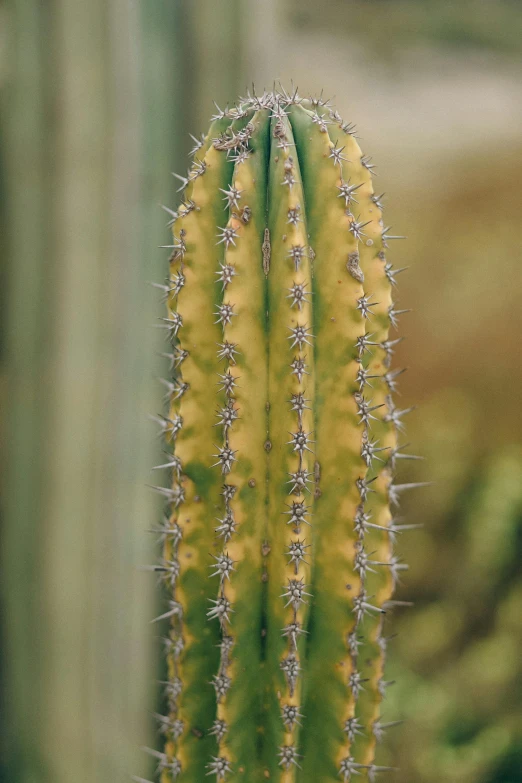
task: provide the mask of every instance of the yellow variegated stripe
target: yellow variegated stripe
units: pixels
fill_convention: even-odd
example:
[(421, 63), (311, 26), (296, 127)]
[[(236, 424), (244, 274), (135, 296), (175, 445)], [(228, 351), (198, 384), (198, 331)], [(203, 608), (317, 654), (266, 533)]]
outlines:
[[(205, 764), (213, 749), (213, 738), (207, 735), (215, 708), (215, 695), (209, 683), (217, 666), (219, 633), (207, 621), (206, 614), (212, 587), (208, 578), (208, 568), (214, 537), (214, 518), (217, 512), (216, 499), (219, 489), (219, 476), (212, 468), (214, 412), (209, 392), (209, 379), (215, 370), (215, 344), (220, 334), (213, 315), (216, 303), (215, 274), (216, 257), (224, 255), (216, 245), (216, 226), (223, 223), (225, 209), (215, 196), (221, 187), (226, 187), (231, 177), (232, 164), (211, 142), (230, 123), (225, 120), (213, 123), (204, 146), (197, 154), (201, 172), (187, 187), (184, 200), (190, 209), (180, 208), (181, 216), (173, 224), (174, 246), (170, 277), (183, 274), (184, 283), (177, 296), (170, 295), (168, 317), (170, 321), (180, 318), (175, 350), (187, 352), (175, 379), (169, 415), (171, 421), (181, 415), (182, 425), (176, 439), (175, 454), (183, 471), (179, 481), (174, 474), (174, 489), (181, 487), (183, 499), (171, 518), (171, 525), (178, 523), (182, 536), (178, 545), (179, 577), (168, 608), (180, 609), (173, 616), (173, 629), (168, 650), (168, 684), (166, 689), (171, 721), (181, 720), (182, 733), (177, 737), (168, 734), (162, 783), (170, 782), (176, 765), (196, 776), (205, 775)], [(166, 535), (163, 561), (168, 562), (173, 558), (173, 537)]]
[[(269, 122), (268, 111), (260, 111), (250, 120), (254, 128), (249, 145), (251, 152), (245, 159), (237, 162), (229, 191), (230, 213), (228, 225), (234, 232), (233, 242), (229, 243), (225, 256), (226, 269), (220, 272), (231, 277), (224, 290), (223, 301), (232, 307), (231, 320), (224, 325), (222, 341), (232, 353), (230, 360), (221, 363), (220, 373), (229, 372), (236, 381), (229, 399), (234, 407), (236, 416), (229, 429), (228, 441), (235, 460), (225, 482), (236, 489), (229, 505), (236, 529), (225, 545), (221, 538), (222, 550), (233, 563), (233, 571), (222, 587), (232, 609), (227, 630), (233, 641), (226, 673), (230, 680), (230, 689), (218, 705), (217, 719), (223, 722), (227, 730), (219, 744), (218, 756), (230, 759), (230, 781), (260, 780), (260, 762), (257, 749), (261, 716), (261, 689), (251, 686), (259, 679), (263, 664), (261, 643), (263, 594), (262, 543), (266, 521), (266, 453), (264, 445), (266, 439), (267, 341), (265, 292), (266, 283), (262, 260), (262, 243), (265, 229), (267, 157)], [(223, 396), (219, 406), (227, 403)]]
[[(389, 401), (390, 390), (384, 377), (389, 368), (385, 346), (389, 336), (389, 310), (392, 304), (390, 283), (385, 273), (382, 213), (375, 197), (370, 170), (363, 164), (365, 159), (355, 138), (338, 127), (332, 127), (330, 133), (338, 138), (347, 159), (343, 166), (345, 182), (358, 185), (349, 208), (363, 228), (359, 243), (360, 266), (364, 275), (364, 291), (368, 310), (366, 324), (366, 331), (372, 344), (363, 357), (363, 367), (369, 377), (361, 390), (370, 407), (376, 406), (368, 425), (368, 442), (380, 451), (375, 451), (368, 477), (373, 482), (364, 508), (371, 526), (366, 527), (364, 538), (364, 552), (370, 562), (365, 574), (365, 589), (372, 603), (381, 608), (392, 597), (394, 586), (392, 568), (375, 563), (391, 563), (393, 554), (392, 537), (386, 530), (392, 520), (387, 489), (391, 478), (389, 459), (397, 445), (395, 428), (387, 418), (390, 412)], [(376, 738), (373, 729), (375, 723), (379, 721), (383, 696), (381, 692), (385, 653), (382, 637), (383, 616), (370, 612), (364, 619), (361, 628), (362, 644), (359, 651), (363, 683), (357, 706), (357, 716), (362, 733), (356, 736), (352, 752), (356, 761), (364, 765), (370, 765), (374, 762)]]
[(315, 254), (313, 279), (316, 386), (315, 426), (316, 430), (316, 457), (320, 475), (314, 519), (314, 544), (312, 590), (314, 597), (311, 612), (309, 646), (305, 677), (303, 744), (306, 749), (303, 765), (302, 780), (338, 781), (338, 770), (346, 751), (346, 738), (343, 732), (344, 722), (354, 715), (355, 698), (348, 681), (353, 669), (348, 637), (354, 628), (353, 599), (359, 593), (360, 580), (354, 568), (356, 538), (354, 522), (360, 500), (356, 481), (365, 477), (366, 467), (361, 458), (361, 447), (364, 428), (359, 422), (354, 394), (357, 390), (357, 339), (364, 334), (364, 321), (356, 305), (364, 290), (356, 262), (357, 240), (350, 229), (351, 221), (338, 194), (340, 167), (332, 156), (333, 144), (317, 113), (293, 106), (290, 114), (303, 174), (310, 239)]

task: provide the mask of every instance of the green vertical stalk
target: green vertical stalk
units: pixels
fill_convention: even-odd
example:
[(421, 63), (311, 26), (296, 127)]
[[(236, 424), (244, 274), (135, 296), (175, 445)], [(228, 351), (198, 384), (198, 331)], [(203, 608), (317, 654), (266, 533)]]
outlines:
[[(5, 123), (1, 132), (5, 153), (3, 161), (6, 179), (6, 230), (3, 234), (9, 259), (6, 276), (5, 368), (8, 374), (9, 415), (6, 419), (5, 439), (10, 458), (6, 468), (3, 500), (2, 577), (5, 624), (5, 701), (10, 753), (4, 761), (8, 779), (31, 780), (43, 767), (41, 742), (34, 741), (34, 727), (27, 722), (27, 715), (34, 711), (41, 713), (41, 614), (38, 594), (23, 574), (32, 574), (34, 579), (40, 579), (41, 560), (38, 554), (43, 532), (37, 524), (42, 492), (42, 455), (33, 445), (43, 442), (42, 380), (49, 353), (48, 341), (35, 339), (38, 334), (47, 334), (49, 314), (46, 310), (46, 277), (40, 257), (48, 255), (49, 237), (48, 202), (48, 127), (46, 123), (45, 73), (48, 54), (44, 42), (47, 17), (40, 3), (13, 3), (10, 8), (11, 38), (9, 42), (13, 80), (5, 87)], [(39, 256), (28, 248), (39, 248)]]
[[(153, 657), (147, 627), (155, 603), (152, 588), (136, 568), (153, 556), (143, 520), (151, 516), (156, 503), (146, 486), (153, 450), (147, 413), (155, 408), (158, 332), (149, 328), (158, 310), (152, 292), (143, 296), (153, 276), (159, 224), (148, 213), (167, 197), (178, 112), (176, 71), (162, 67), (161, 87), (145, 89), (153, 68), (148, 49), (176, 50), (178, 34), (164, 3), (154, 14), (163, 18), (154, 35), (152, 19), (145, 33), (138, 7), (121, 3), (59, 3), (51, 9), (27, 0), (13, 0), (5, 5), (12, 50), (5, 91), (5, 163), (8, 204), (8, 307), (6, 335), (8, 473), (6, 477), (2, 553), (6, 639), (5, 656), (7, 723), (11, 728), (7, 777), (10, 781), (123, 780), (146, 764), (138, 748), (148, 731), (148, 708), (153, 709)], [(151, 127), (141, 121), (145, 95), (148, 107), (170, 105), (162, 120), (162, 136), (151, 141)]]
[(167, 715), (162, 718), (167, 739), (164, 751), (156, 751), (163, 783), (198, 781), (205, 775), (221, 781), (300, 783), (347, 781), (363, 774), (369, 781), (386, 768), (375, 763), (376, 744), (383, 732), (381, 705), (385, 693), (383, 616), (393, 605), (393, 590), (402, 566), (391, 549), (396, 532), (405, 528), (394, 521), (391, 508), (405, 486), (394, 484), (393, 475), (398, 458), (397, 435), (404, 412), (396, 409), (392, 398), (397, 372), (391, 368), (394, 344), (388, 334), (399, 313), (390, 299), (394, 277), (383, 253), (390, 238), (383, 226), (380, 201), (372, 191), (371, 166), (353, 138), (353, 131), (323, 99), (307, 100), (283, 92), (249, 96), (217, 113), (206, 140), (196, 146), (194, 162), (183, 182), (184, 198), (175, 218), (170, 275), (165, 290), (168, 306), (166, 324), (173, 338), (172, 378), (165, 381), (170, 408), (163, 426), (171, 452), (172, 486), (164, 491), (170, 509), (164, 525), (165, 553), (158, 569), (166, 579), (171, 628), (168, 646)]

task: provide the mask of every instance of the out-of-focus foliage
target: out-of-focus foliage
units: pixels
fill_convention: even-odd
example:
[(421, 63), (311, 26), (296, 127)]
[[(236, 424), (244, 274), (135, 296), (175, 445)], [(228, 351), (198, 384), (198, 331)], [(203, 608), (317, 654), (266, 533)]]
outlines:
[(434, 186), (401, 189), (390, 209), (391, 222), (407, 220), (409, 237), (395, 257), (410, 268), (401, 278), (401, 303), (414, 305), (414, 312), (404, 316), (403, 327), (409, 338), (400, 348), (399, 361), (410, 368), (402, 383), (405, 405), (419, 403), (405, 434), (426, 457), (426, 462), (411, 464), (405, 474), (405, 480), (434, 479), (434, 485), (406, 499), (403, 510), (408, 522), (424, 523), (423, 530), (403, 535), (398, 547), (410, 568), (403, 581), (401, 599), (414, 601), (414, 607), (395, 614), (389, 632), (399, 634), (390, 647), (391, 663), (388, 675), (397, 682), (389, 691), (389, 718), (408, 717), (405, 724), (389, 731), (389, 757), (401, 770), (402, 783), (518, 783), (522, 778), (522, 660), (519, 652), (522, 641), (522, 469), (520, 388), (522, 384), (519, 339), (522, 328), (522, 315), (518, 303), (522, 289), (521, 258), (516, 216), (522, 207), (519, 147), (515, 141), (510, 149), (495, 148), (494, 158), (470, 152), (440, 157), (440, 169)]
[(7, 781), (124, 780), (143, 764), (137, 746), (148, 734), (147, 708), (154, 705), (152, 685), (156, 668), (150, 636), (144, 631), (155, 603), (152, 587), (136, 567), (150, 558), (152, 548), (143, 529), (156, 507), (145, 484), (156, 447), (146, 418), (157, 397), (152, 375), (157, 364), (153, 349), (158, 333), (150, 328), (157, 307), (147, 284), (157, 265), (152, 251), (163, 222), (155, 205), (167, 193), (171, 158), (176, 155), (180, 124), (175, 113), (177, 97), (163, 74), (176, 72), (175, 16), (165, 4), (142, 17), (139, 8), (123, 2), (70, 2), (53, 6), (29, 0), (2, 3), (2, 156), (6, 202), (2, 235), (7, 255), (2, 365), (5, 418), (2, 445), (7, 458), (2, 505), (2, 729), (1, 773)]
[(355, 40), (363, 38), (376, 55), (386, 57), (399, 55), (402, 47), (418, 47), (424, 45), (451, 47), (463, 47), (510, 54), (520, 54), (520, 41), (522, 34), (522, 8), (517, 0), (427, 0), (332, 0), (326, 7), (312, 0), (287, 0), (291, 23), (297, 27), (334, 30), (343, 34), (347, 29)]
[[(430, 415), (421, 406), (443, 392), (454, 396), (446, 399), (446, 422), (457, 412), (456, 425), (468, 420), (470, 429), (463, 468), (467, 468), (469, 460), (514, 439), (519, 440), (522, 429), (520, 338), (522, 331), (522, 309), (519, 305), (522, 288), (522, 255), (517, 218), (522, 209), (522, 193), (519, 183), (522, 172), (522, 147), (516, 142), (503, 148), (492, 140), (491, 155), (472, 152), (444, 152), (435, 157), (428, 175), (434, 176), (433, 184), (415, 183), (390, 194), (386, 219), (407, 232), (408, 240), (394, 249), (396, 264), (409, 267), (400, 280), (399, 300), (402, 306), (413, 306), (413, 312), (404, 316), (400, 331), (409, 338), (399, 349), (399, 360), (412, 369), (405, 375), (402, 385), (410, 403), (417, 402), (421, 409), (408, 428), (409, 436), (424, 444), (424, 434), (416, 434), (417, 418), (425, 422)], [(434, 469), (448, 475), (454, 472), (446, 467), (446, 459), (453, 465), (450, 447), (445, 455), (435, 455)], [(388, 178), (384, 186), (393, 190), (393, 180)], [(446, 426), (442, 416), (436, 426)]]
[[(471, 456), (458, 481), (443, 481), (429, 490), (428, 506), (433, 499), (445, 513), (436, 513), (423, 531), (402, 542), (401, 550), (413, 565), (401, 597), (413, 597), (416, 605), (394, 618), (393, 632), (397, 632), (389, 674), (397, 683), (390, 691), (389, 711), (407, 716), (406, 724), (390, 733), (391, 754), (401, 767), (401, 780), (446, 783), (516, 783), (522, 780), (522, 624), (520, 620), (522, 612), (522, 447), (508, 445), (482, 459)], [(454, 444), (459, 458), (468, 432), (454, 421), (456, 438), (441, 437), (435, 447), (444, 451)], [(443, 404), (432, 407), (432, 426), (439, 418), (441, 434), (446, 429)], [(409, 505), (420, 522), (424, 519), (423, 502)], [(457, 402), (446, 397), (444, 403)]]

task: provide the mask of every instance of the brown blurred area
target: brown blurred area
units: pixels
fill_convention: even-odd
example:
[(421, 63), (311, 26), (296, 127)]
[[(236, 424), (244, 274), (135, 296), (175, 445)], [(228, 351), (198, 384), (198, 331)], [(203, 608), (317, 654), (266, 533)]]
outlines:
[(398, 597), (415, 605), (397, 609), (390, 623), (389, 674), (386, 720), (406, 719), (385, 737), (378, 761), (401, 769), (386, 779), (412, 783), (521, 783), (522, 779), (522, 307), (522, 254), (520, 236), (522, 205), (522, 5), (516, 0), (324, 0), (133, 0), (0, 1), (0, 175), (2, 312), (0, 397), (2, 404), (2, 741), (0, 780), (15, 783), (116, 783), (153, 772), (138, 746), (154, 743), (151, 719), (161, 655), (149, 623), (157, 600), (153, 580), (138, 567), (154, 557), (154, 541), (146, 532), (161, 509), (147, 486), (161, 446), (146, 416), (161, 408), (161, 337), (154, 327), (163, 310), (148, 282), (165, 276), (168, 236), (160, 203), (175, 207), (177, 185), (170, 171), (184, 172), (191, 138), (206, 129), (215, 99), (222, 107), (254, 84), (258, 92), (278, 81), (307, 95), (325, 92), (346, 120), (356, 123), (361, 146), (376, 165), (375, 187), (384, 193), (385, 219), (405, 240), (391, 242), (390, 261), (409, 270), (398, 276), (397, 305), (413, 311), (401, 316), (396, 366), (409, 368), (400, 381), (400, 407), (418, 406), (407, 419), (407, 449), (426, 458), (403, 467), (403, 480), (435, 482), (405, 495), (400, 514), (424, 528), (401, 535), (397, 550), (409, 565)]

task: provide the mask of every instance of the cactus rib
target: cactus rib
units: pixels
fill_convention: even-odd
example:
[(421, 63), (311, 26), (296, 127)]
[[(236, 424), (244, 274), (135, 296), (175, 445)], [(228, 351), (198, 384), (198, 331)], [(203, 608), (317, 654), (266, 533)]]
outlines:
[(268, 398), (270, 403), (269, 428), (271, 445), (268, 482), (269, 526), (268, 537), (271, 547), (267, 595), (268, 603), (266, 680), (278, 695), (277, 715), (271, 710), (270, 730), (277, 749), (266, 761), (266, 767), (276, 780), (282, 769), (282, 780), (293, 781), (300, 764), (299, 733), (304, 718), (302, 711), (302, 665), (310, 602), (310, 533), (313, 523), (313, 498), (303, 479), (313, 474), (313, 399), (314, 377), (312, 319), (312, 252), (309, 245), (303, 188), (291, 125), (280, 105), (272, 109), (268, 223), (271, 239), (271, 260), (268, 278), (269, 352)]
[(250, 156), (241, 158), (235, 163), (232, 181), (225, 195), (229, 212), (227, 227), (234, 235), (225, 252), (224, 269), (217, 274), (223, 291), (223, 304), (232, 308), (232, 315), (222, 321), (223, 335), (219, 348), (220, 364), (225, 363), (224, 377), (229, 376), (234, 380), (225, 383), (219, 406), (219, 415), (223, 431), (223, 444), (234, 455), (230, 470), (226, 470), (223, 489), (225, 518), (232, 520), (234, 529), (230, 536), (221, 536), (224, 551), (218, 556), (228, 558), (233, 570), (226, 579), (221, 575), (220, 593), (230, 604), (232, 614), (224, 622), (220, 672), (230, 680), (230, 690), (219, 700), (217, 717), (220, 728), (218, 756), (227, 759), (237, 770), (248, 767), (256, 755), (255, 723), (261, 708), (260, 696), (249, 685), (261, 665), (261, 653), (258, 641), (261, 633), (262, 563), (260, 532), (266, 523), (263, 500), (266, 471), (266, 453), (263, 445), (266, 437), (265, 403), (267, 342), (265, 309), (263, 305), (264, 278), (261, 247), (265, 224), (267, 125), (259, 111), (248, 124)]

